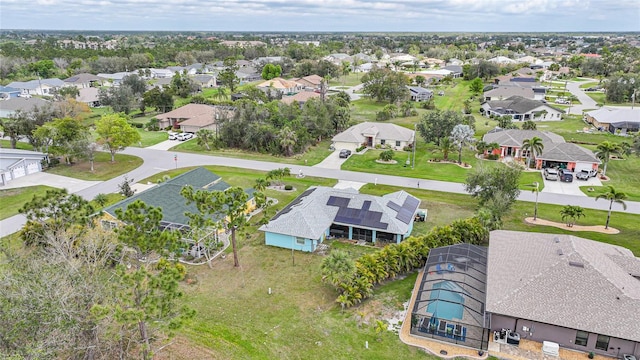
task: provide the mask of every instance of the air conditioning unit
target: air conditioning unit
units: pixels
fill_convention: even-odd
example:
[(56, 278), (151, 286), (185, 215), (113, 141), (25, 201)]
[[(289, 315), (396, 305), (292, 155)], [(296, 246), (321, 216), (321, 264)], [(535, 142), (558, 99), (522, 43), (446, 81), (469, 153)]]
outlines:
[(522, 329), (523, 332), (528, 332), (529, 330), (529, 328), (525, 326), (523, 326)]

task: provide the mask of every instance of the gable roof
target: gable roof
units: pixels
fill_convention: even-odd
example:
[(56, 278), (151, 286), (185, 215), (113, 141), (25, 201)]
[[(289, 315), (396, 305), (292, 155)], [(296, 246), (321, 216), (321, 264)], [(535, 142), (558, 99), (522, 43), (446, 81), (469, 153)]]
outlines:
[(316, 86), (314, 87), (320, 86), (324, 79), (321, 76), (314, 74), (311, 75), (299, 78), (294, 78), (290, 80), (305, 85)]
[[(273, 217), (268, 224), (261, 226), (259, 230), (269, 232), (312, 239), (318, 239), (333, 223), (342, 224), (383, 231), (394, 234), (407, 234), (421, 201), (404, 191), (400, 191), (388, 194), (381, 197), (372, 195), (360, 194), (356, 189), (339, 189), (317, 186), (308, 189), (300, 195)], [(363, 222), (357, 224), (350, 223), (355, 218)]]
[(572, 143), (559, 143), (552, 147), (548, 148), (544, 148), (542, 153), (535, 158), (539, 159), (557, 161), (568, 161), (598, 163), (602, 163), (592, 151)]
[(622, 247), (585, 239), (569, 235), (548, 234), (499, 230), (491, 232), (489, 246), (486, 308), (488, 312), (601, 334), (634, 341), (640, 341), (640, 263), (630, 250)]
[(364, 135), (375, 136), (380, 139), (412, 142), (414, 138), (414, 131), (394, 124), (386, 123), (363, 122), (355, 125), (333, 137), (331, 141), (338, 142), (345, 142), (361, 144), (365, 141)]
[(565, 141), (563, 137), (554, 133), (546, 131), (532, 130), (508, 129), (501, 129), (497, 128), (489, 132), (483, 136), (483, 141), (487, 143), (491, 143), (495, 142), (502, 146), (512, 146), (521, 147), (525, 139), (530, 139), (534, 137), (538, 137), (542, 139), (545, 148), (550, 148), (556, 144), (564, 143)]
[(512, 96), (503, 100), (492, 100), (485, 102), (491, 109), (495, 109), (499, 108), (508, 109), (512, 110), (519, 114), (526, 113), (540, 107), (545, 107), (557, 111), (561, 111), (554, 108), (541, 101), (537, 100), (528, 99), (521, 96)]
[(0, 86), (0, 93), (19, 93), (21, 92), (20, 89), (10, 87)]
[[(163, 213), (163, 217), (162, 221), (174, 224), (187, 225), (190, 219), (184, 213), (195, 213), (199, 212), (195, 204), (188, 205), (185, 198), (180, 193), (183, 186), (190, 185), (196, 190), (219, 191), (223, 191), (231, 187), (228, 183), (224, 182), (221, 177), (204, 168), (200, 167), (189, 171), (149, 189), (134, 195), (104, 209), (103, 210), (116, 218), (115, 210), (119, 208), (125, 210), (129, 204), (139, 200), (143, 201), (147, 205), (161, 208)], [(253, 191), (248, 191), (251, 199)]]
[(417, 94), (428, 94), (432, 95), (433, 93), (434, 92), (430, 90), (419, 86), (406, 86), (410, 91), (411, 92)]
[(19, 89), (28, 89), (32, 90), (36, 89), (42, 85), (47, 85), (53, 87), (61, 87), (66, 84), (61, 80), (56, 78), (49, 78), (47, 79), (38, 79), (32, 80), (25, 82), (20, 82), (18, 81), (10, 83), (6, 86)]
[(156, 115), (155, 117), (160, 120), (165, 119), (185, 119), (202, 118), (206, 118), (211, 119), (212, 123), (215, 118), (215, 110), (213, 106), (204, 104), (188, 104), (178, 108), (166, 113)]

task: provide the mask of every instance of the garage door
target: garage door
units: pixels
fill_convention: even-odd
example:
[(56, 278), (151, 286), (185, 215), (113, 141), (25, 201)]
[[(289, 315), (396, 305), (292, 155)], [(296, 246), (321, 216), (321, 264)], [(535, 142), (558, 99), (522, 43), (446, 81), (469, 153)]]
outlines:
[(28, 174), (32, 174), (38, 172), (39, 172), (39, 167), (37, 162), (31, 162), (27, 167), (27, 172)]
[(18, 168), (13, 169), (13, 178), (16, 179), (18, 178), (26, 175), (25, 172), (25, 170), (23, 166), (16, 167)]
[(358, 145), (354, 143), (340, 142), (334, 142), (334, 144), (333, 144), (336, 150), (345, 149), (352, 150), (350, 151), (355, 152), (355, 150), (358, 146)]
[(579, 171), (584, 170), (588, 171), (592, 170), (592, 163), (578, 163), (580, 162), (576, 163), (575, 172), (581, 172)]

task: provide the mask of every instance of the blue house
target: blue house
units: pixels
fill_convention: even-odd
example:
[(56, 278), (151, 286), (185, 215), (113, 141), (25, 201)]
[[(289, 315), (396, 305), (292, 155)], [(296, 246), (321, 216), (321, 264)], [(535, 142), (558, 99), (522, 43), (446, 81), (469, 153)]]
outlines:
[(269, 245), (308, 252), (313, 252), (326, 238), (333, 237), (345, 238), (375, 243), (379, 241), (399, 243), (411, 234), (414, 220), (420, 204), (420, 200), (404, 191), (394, 192), (381, 197), (363, 194), (354, 189), (338, 189), (318, 186), (309, 188), (279, 212), (265, 225), (261, 226), (259, 230), (265, 232), (265, 243)]

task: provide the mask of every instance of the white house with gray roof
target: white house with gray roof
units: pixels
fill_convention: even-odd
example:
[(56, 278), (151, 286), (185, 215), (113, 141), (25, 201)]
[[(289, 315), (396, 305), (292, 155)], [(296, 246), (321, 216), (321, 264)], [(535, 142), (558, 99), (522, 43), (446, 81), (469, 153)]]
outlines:
[(46, 155), (42, 153), (33, 151), (17, 149), (0, 148), (0, 186), (6, 185), (10, 181), (34, 173), (42, 171), (42, 161), (46, 159)]
[(597, 128), (614, 133), (618, 132), (625, 133), (628, 131), (640, 131), (640, 108), (600, 108), (600, 109), (587, 112), (584, 117), (586, 122), (593, 124)]
[(405, 147), (413, 144), (415, 135), (414, 131), (398, 125), (387, 123), (382, 123), (364, 122), (353, 126), (346, 130), (336, 135), (332, 139), (334, 148), (339, 149), (345, 148), (353, 150), (363, 145), (370, 147), (374, 147), (377, 145), (384, 147), (388, 146), (397, 150), (401, 150)]
[(510, 329), (519, 333), (523, 339), (541, 342), (548, 341), (558, 343), (560, 347), (614, 357), (630, 353), (640, 358), (640, 260), (628, 249), (622, 247), (585, 239), (570, 235), (549, 234), (498, 230), (491, 232), (488, 254), (486, 305), (491, 330)]
[(309, 188), (275, 215), (266, 225), (261, 226), (259, 230), (265, 232), (265, 243), (268, 245), (308, 252), (312, 252), (328, 237), (345, 238), (375, 243), (379, 241), (399, 243), (411, 234), (414, 220), (420, 204), (420, 200), (404, 191), (394, 192), (381, 197), (363, 194), (354, 189), (338, 189), (318, 186)]
[(493, 116), (511, 116), (513, 120), (520, 121), (530, 120), (535, 121), (561, 120), (561, 116), (564, 112), (549, 105), (539, 100), (532, 100), (522, 96), (514, 95), (506, 99), (486, 101), (482, 103), (480, 111), (487, 117)]
[(57, 90), (66, 85), (62, 80), (55, 78), (51, 78), (47, 79), (37, 79), (24, 82), (20, 82), (18, 81), (9, 83), (7, 86), (13, 88), (21, 90), (21, 95), (36, 95), (43, 96), (50, 95)]

